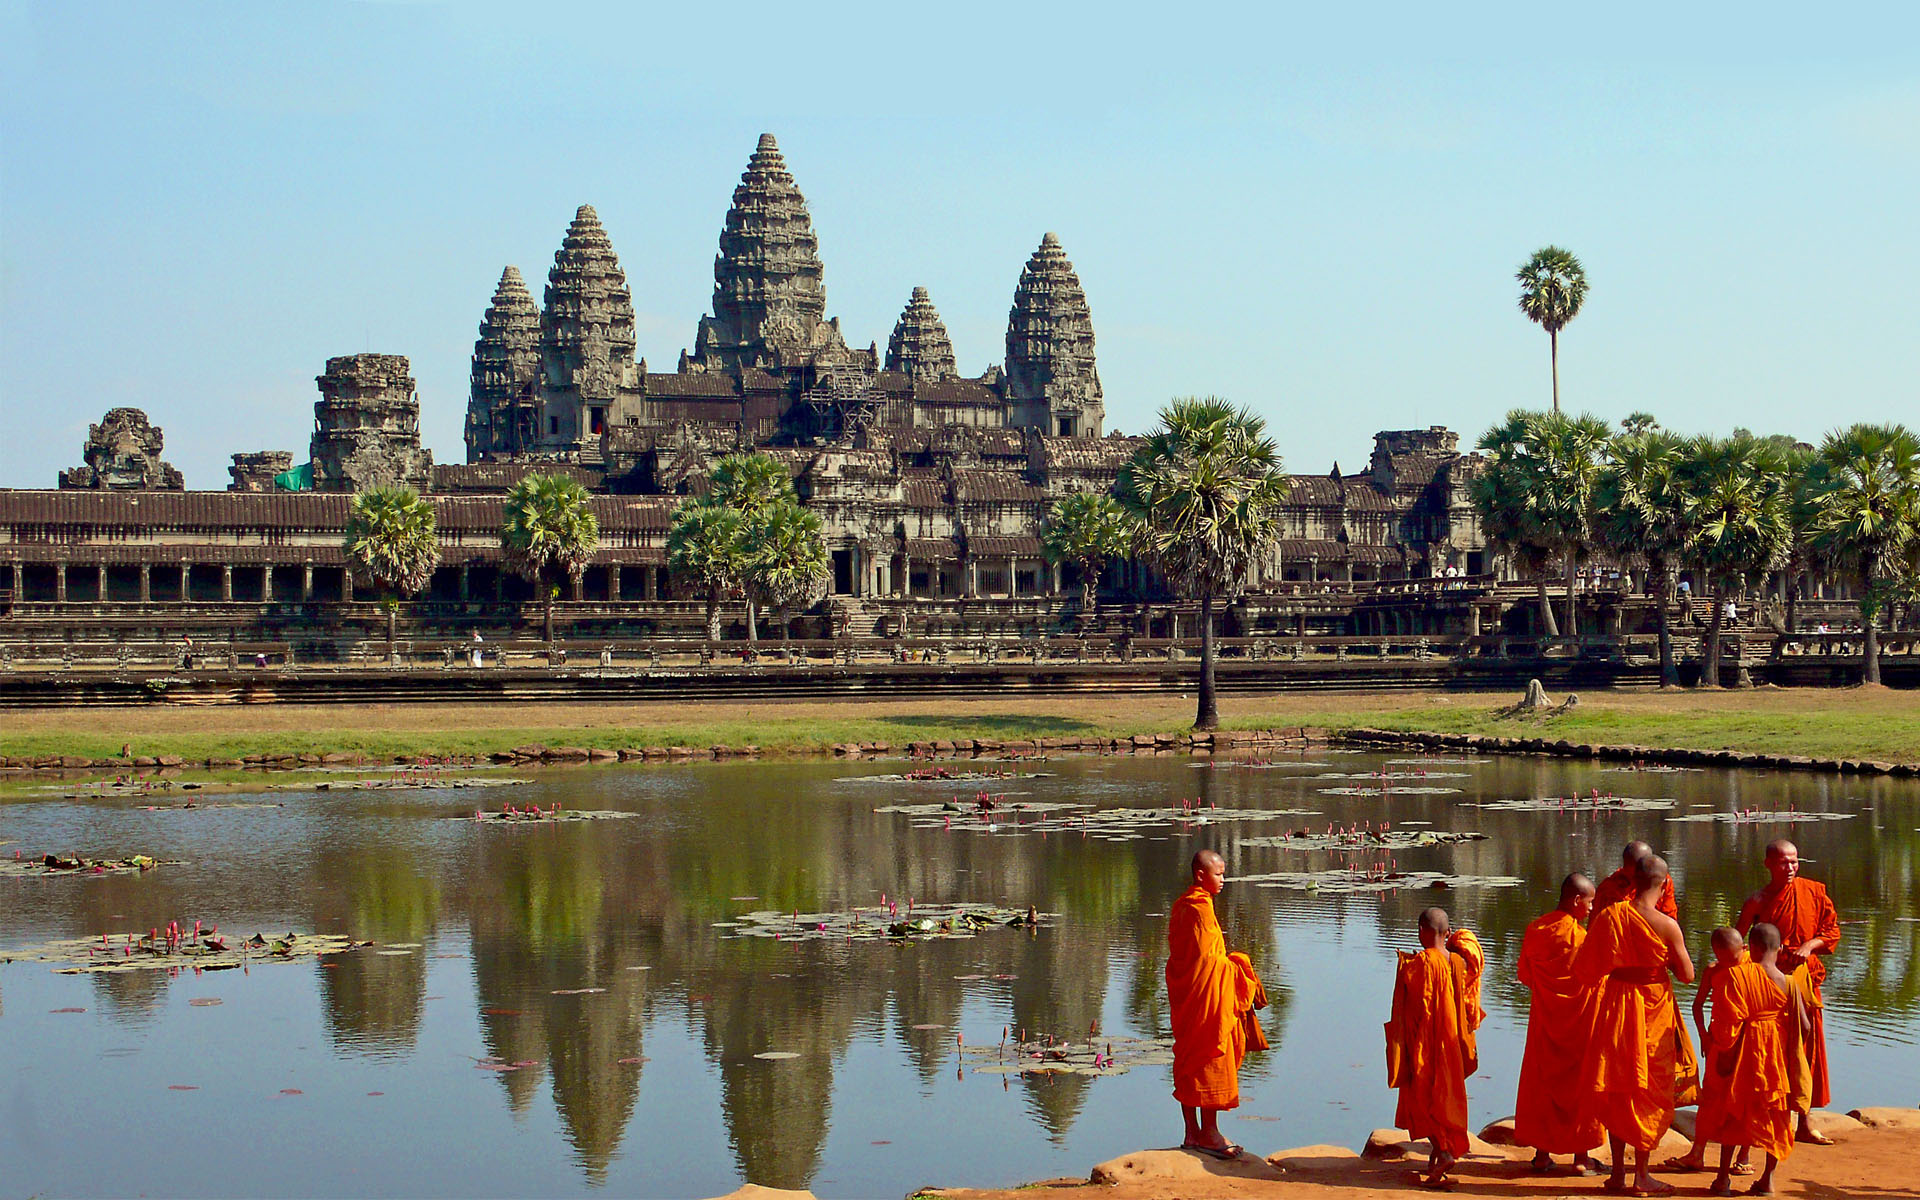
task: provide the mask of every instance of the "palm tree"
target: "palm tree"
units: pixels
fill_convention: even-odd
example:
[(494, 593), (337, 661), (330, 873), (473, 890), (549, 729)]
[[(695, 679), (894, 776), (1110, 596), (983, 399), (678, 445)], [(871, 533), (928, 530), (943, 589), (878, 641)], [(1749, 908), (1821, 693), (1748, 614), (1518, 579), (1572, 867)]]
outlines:
[(1812, 500), (1815, 541), (1851, 569), (1858, 586), (1863, 629), (1864, 684), (1880, 684), (1878, 624), (1902, 578), (1907, 555), (1920, 539), (1920, 439), (1902, 425), (1858, 424), (1827, 436), (1819, 452), (1823, 476)]
[(1577, 637), (1577, 571), (1594, 546), (1593, 496), (1611, 429), (1597, 417), (1515, 411), (1480, 439), (1479, 447), (1491, 454), (1490, 462), (1469, 491), (1488, 535), (1534, 569), (1545, 632), (1550, 638), (1559, 635), (1546, 594), (1545, 563), (1556, 556), (1563, 561), (1567, 589), (1565, 633)]
[(1646, 592), (1657, 597), (1656, 613), (1662, 686), (1678, 686), (1678, 675), (1672, 652), (1669, 606), (1675, 563), (1688, 549), (1690, 538), (1679, 471), (1684, 442), (1651, 422), (1635, 423), (1629, 417), (1630, 431), (1616, 438), (1594, 489), (1596, 531), (1602, 544), (1620, 558), (1637, 553), (1645, 558), (1648, 571)]
[(1708, 686), (1719, 686), (1720, 650), (1727, 590), (1784, 565), (1791, 542), (1791, 484), (1784, 474), (1784, 464), (1776, 448), (1750, 436), (1726, 439), (1694, 438), (1685, 445), (1680, 463), (1686, 525), (1691, 532), (1690, 557), (1702, 567), (1710, 586), (1712, 609), (1701, 681)]
[(1549, 332), (1552, 364), (1553, 412), (1560, 412), (1557, 364), (1557, 335), (1578, 314), (1590, 289), (1583, 268), (1573, 253), (1556, 246), (1548, 246), (1536, 251), (1519, 269), (1515, 277), (1521, 286), (1519, 306), (1525, 316)]
[(563, 475), (529, 475), (514, 485), (506, 497), (501, 539), (509, 565), (541, 591), (544, 607), (544, 638), (550, 644), (553, 639), (553, 605), (561, 580), (578, 580), (599, 546), (599, 525), (591, 509), (589, 493), (578, 481)]
[(1212, 609), (1217, 598), (1234, 594), (1281, 533), (1280, 513), (1290, 491), (1274, 441), (1265, 435), (1264, 421), (1249, 411), (1212, 397), (1175, 399), (1160, 415), (1161, 424), (1121, 471), (1117, 496), (1135, 524), (1137, 547), (1173, 586), (1199, 600), (1203, 656), (1195, 728), (1209, 731), (1218, 725)]
[(821, 517), (791, 500), (767, 507), (747, 522), (743, 540), (744, 580), (748, 597), (774, 609), (780, 622), (783, 641), (791, 641), (790, 610), (807, 608), (825, 596), (831, 579), (831, 561), (824, 541)]
[(1094, 599), (1104, 563), (1125, 554), (1133, 534), (1125, 507), (1112, 497), (1094, 492), (1080, 492), (1065, 497), (1051, 505), (1041, 539), (1045, 556), (1054, 564), (1071, 563), (1077, 568), (1080, 583), (1079, 612), (1080, 628), (1086, 631), (1094, 614)]
[[(731, 453), (717, 461), (711, 473), (706, 502), (733, 510), (743, 518), (743, 536), (769, 511), (779, 506), (796, 503), (796, 492), (790, 475), (780, 463), (766, 453)], [(757, 593), (751, 587), (743, 587), (749, 642), (757, 642)]]
[(440, 559), (434, 506), (409, 487), (374, 487), (353, 496), (345, 532), (344, 552), (356, 577), (382, 592), (387, 614), (387, 636), (389, 656), (395, 640), (398, 600), (418, 594), (430, 581)]
[(667, 540), (668, 568), (688, 577), (706, 596), (706, 625), (708, 641), (720, 640), (718, 608), (722, 598), (740, 589), (745, 575), (743, 518), (734, 509), (698, 500), (688, 500), (675, 508)]

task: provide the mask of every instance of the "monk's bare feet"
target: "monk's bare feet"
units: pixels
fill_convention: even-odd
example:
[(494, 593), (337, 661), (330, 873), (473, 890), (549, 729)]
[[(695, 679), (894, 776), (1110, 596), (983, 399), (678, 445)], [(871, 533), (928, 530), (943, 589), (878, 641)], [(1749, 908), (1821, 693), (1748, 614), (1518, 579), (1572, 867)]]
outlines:
[(1616, 1172), (1603, 1182), (1602, 1187), (1605, 1192), (1623, 1194), (1630, 1190), (1624, 1175)]
[(1709, 1195), (1727, 1197), (1735, 1194), (1729, 1174), (1718, 1174), (1709, 1188)]
[(1672, 1185), (1647, 1175), (1643, 1175), (1636, 1179), (1631, 1194), (1637, 1197), (1663, 1196), (1672, 1194), (1675, 1189)]
[(1801, 1143), (1828, 1146), (1836, 1144), (1833, 1139), (1815, 1131), (1808, 1125), (1803, 1122), (1796, 1134), (1796, 1141)]
[(1748, 1189), (1748, 1194), (1756, 1196), (1770, 1196), (1774, 1193), (1770, 1178), (1763, 1176)]
[(1756, 1169), (1751, 1162), (1745, 1159), (1739, 1159), (1731, 1166), (1731, 1174), (1741, 1176), (1749, 1176), (1755, 1174)]
[(1592, 1176), (1600, 1173), (1601, 1169), (1600, 1165), (1587, 1155), (1583, 1153), (1575, 1156), (1571, 1169), (1573, 1174), (1577, 1176)]
[(1543, 1174), (1550, 1173), (1554, 1167), (1551, 1156), (1544, 1152), (1536, 1152), (1529, 1164), (1529, 1169), (1536, 1174)]

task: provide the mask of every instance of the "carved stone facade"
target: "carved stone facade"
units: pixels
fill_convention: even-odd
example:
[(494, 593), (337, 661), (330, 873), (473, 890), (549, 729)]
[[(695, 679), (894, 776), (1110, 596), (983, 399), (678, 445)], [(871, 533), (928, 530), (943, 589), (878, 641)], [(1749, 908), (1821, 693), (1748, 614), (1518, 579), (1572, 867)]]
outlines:
[(330, 358), (317, 382), (322, 397), (315, 405), (315, 422), (310, 444), (313, 489), (320, 491), (361, 491), (371, 487), (402, 484), (424, 490), (432, 477), (432, 456), (420, 443), (419, 422), (420, 406), (407, 357), (369, 353)]
[(899, 373), (916, 382), (938, 383), (959, 379), (954, 351), (947, 330), (924, 287), (916, 287), (895, 326), (889, 341), (885, 363), (885, 370)]
[(1104, 421), (1103, 397), (1094, 356), (1094, 337), (1090, 313), (1082, 286), (1055, 233), (1048, 232), (1023, 269), (1009, 315), (1006, 342), (1006, 368), (1010, 397), (1015, 402), (1014, 424), (1043, 428), (1062, 436), (1100, 436)]
[(109, 409), (100, 423), (91, 425), (83, 451), (83, 465), (61, 472), (58, 485), (64, 489), (100, 489), (121, 490), (184, 489), (182, 473), (160, 458), (164, 441), (161, 428), (152, 424), (143, 410), (130, 407)]
[(532, 448), (540, 439), (539, 405), (534, 388), (540, 376), (542, 325), (540, 313), (517, 267), (506, 266), (481, 324), (472, 359), (470, 395), (465, 434), (469, 462)]
[(248, 453), (233, 453), (229, 471), (232, 481), (227, 490), (239, 492), (271, 492), (276, 490), (276, 477), (293, 469), (293, 454), (287, 451), (260, 451)]

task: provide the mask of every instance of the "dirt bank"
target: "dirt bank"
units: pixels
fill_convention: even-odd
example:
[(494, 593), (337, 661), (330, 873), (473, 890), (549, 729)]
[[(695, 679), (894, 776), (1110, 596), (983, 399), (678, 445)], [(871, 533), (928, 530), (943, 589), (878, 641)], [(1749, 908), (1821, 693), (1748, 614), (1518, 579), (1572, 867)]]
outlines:
[[(1263, 1160), (1251, 1156), (1234, 1165), (1177, 1150), (1140, 1151), (1094, 1167), (1090, 1180), (1060, 1180), (1008, 1190), (926, 1189), (916, 1195), (964, 1200), (1031, 1200), (1037, 1194), (1053, 1197), (1098, 1197), (1102, 1200), (1205, 1200), (1271, 1197), (1298, 1200), (1360, 1200), (1385, 1194), (1430, 1194), (1412, 1183), (1419, 1158), (1397, 1156), (1410, 1150), (1424, 1156), (1424, 1142), (1394, 1147), (1392, 1138), (1375, 1137), (1389, 1157), (1363, 1157), (1343, 1147), (1312, 1146), (1274, 1152)], [(1869, 1109), (1856, 1111), (1861, 1121), (1835, 1115), (1827, 1126), (1836, 1143), (1832, 1147), (1803, 1146), (1775, 1173), (1776, 1196), (1908, 1200), (1920, 1196), (1920, 1109)], [(1455, 1169), (1455, 1194), (1506, 1197), (1602, 1196), (1601, 1177), (1535, 1176), (1526, 1167), (1531, 1151), (1476, 1141), (1474, 1149)], [(1676, 1186), (1676, 1195), (1706, 1195), (1712, 1174), (1668, 1172), (1657, 1176)], [(1736, 1189), (1743, 1195), (1749, 1180), (1735, 1179)]]

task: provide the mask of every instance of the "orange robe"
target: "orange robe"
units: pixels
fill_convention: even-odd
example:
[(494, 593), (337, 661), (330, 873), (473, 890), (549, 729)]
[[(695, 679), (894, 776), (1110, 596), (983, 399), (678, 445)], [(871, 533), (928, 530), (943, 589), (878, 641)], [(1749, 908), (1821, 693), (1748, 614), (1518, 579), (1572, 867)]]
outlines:
[(1713, 1012), (1696, 1135), (1697, 1140), (1735, 1146), (1751, 1146), (1784, 1160), (1792, 1150), (1791, 1085), (1786, 1047), (1789, 1024), (1798, 1020), (1792, 1000), (1758, 963), (1744, 962), (1718, 972), (1712, 990)]
[(1266, 1048), (1251, 1011), (1265, 1003), (1264, 990), (1246, 954), (1227, 954), (1210, 893), (1196, 884), (1175, 902), (1170, 913), (1169, 954), (1166, 970), (1174, 1040), (1174, 1097), (1183, 1105), (1211, 1109), (1231, 1109), (1239, 1106), (1238, 1070), (1248, 1048), (1249, 1032), (1256, 1038), (1254, 1048)]
[(1817, 936), (1825, 942), (1828, 953), (1837, 948), (1841, 937), (1837, 911), (1823, 885), (1801, 876), (1776, 890), (1770, 886), (1761, 892), (1755, 910), (1739, 925), (1743, 936), (1756, 921), (1775, 925), (1781, 933), (1783, 946), (1777, 960), (1777, 967), (1791, 977), (1804, 966), (1811, 1003), (1806, 1014), (1812, 1027), (1804, 1042), (1810, 1072), (1811, 1107), (1825, 1107), (1831, 1100), (1824, 1029), (1822, 984), (1827, 972), (1820, 954), (1809, 957), (1788, 951)]
[[(1594, 914), (1615, 903), (1630, 902), (1635, 894), (1635, 872), (1630, 868), (1623, 867), (1601, 881), (1597, 886), (1593, 907)], [(1670, 876), (1665, 880), (1661, 897), (1656, 906), (1659, 911), (1678, 921), (1677, 899), (1673, 882)]]
[(1574, 1086), (1594, 1027), (1598, 990), (1573, 978), (1572, 962), (1588, 933), (1573, 915), (1557, 909), (1530, 922), (1523, 936), (1517, 974), (1532, 996), (1516, 1106), (1515, 1143), (1549, 1154), (1583, 1154), (1605, 1140), (1605, 1132), (1596, 1118), (1582, 1113), (1582, 1097)]
[(1468, 955), (1437, 948), (1416, 954), (1400, 953), (1390, 1019), (1386, 1026), (1389, 1086), (1399, 1089), (1395, 1123), (1416, 1139), (1428, 1139), (1440, 1152), (1459, 1157), (1468, 1149), (1466, 1077), (1477, 1070), (1476, 1015), (1468, 1003), (1479, 987), (1478, 973)]
[(1650, 1153), (1671, 1125), (1674, 1113), (1676, 1076), (1683, 1060), (1677, 1049), (1683, 1034), (1667, 968), (1669, 946), (1632, 904), (1614, 904), (1594, 915), (1588, 936), (1573, 959), (1573, 977), (1583, 985), (1598, 988), (1594, 1032), (1583, 1058), (1576, 1085), (1582, 1099), (1581, 1117), (1598, 1121), (1610, 1135)]

